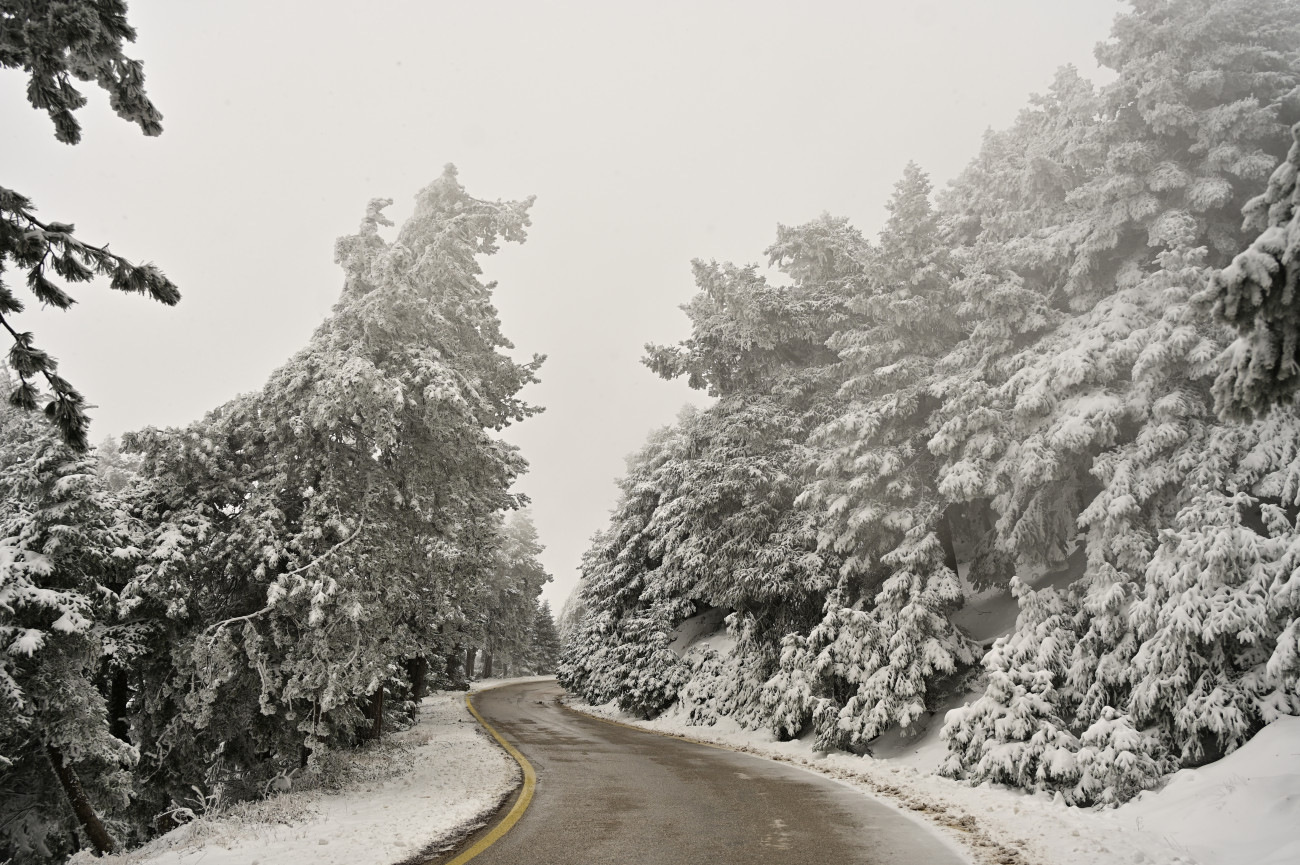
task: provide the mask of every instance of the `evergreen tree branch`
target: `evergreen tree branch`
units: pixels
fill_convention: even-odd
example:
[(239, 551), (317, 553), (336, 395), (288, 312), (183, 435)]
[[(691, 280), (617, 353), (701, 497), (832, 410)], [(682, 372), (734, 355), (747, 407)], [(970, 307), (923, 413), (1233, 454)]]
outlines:
[(84, 397), (64, 379), (56, 374), (57, 362), (32, 344), (30, 333), (17, 333), (1, 312), (0, 322), (13, 338), (14, 345), (10, 352), (10, 364), (19, 375), (20, 383), (9, 396), (10, 405), (30, 411), (36, 408), (36, 393), (31, 384), (31, 376), (38, 371), (45, 379), (55, 395), (44, 411), (55, 423), (65, 444), (76, 452), (83, 452), (88, 448), (87, 429), (90, 420), (83, 409)]
[[(320, 563), (357, 538), (360, 534), (366, 522), (363, 515), (354, 533), (341, 541), (319, 556), (304, 565), (280, 575), (278, 578), (291, 577), (303, 572)], [(255, 612), (219, 621), (202, 630), (201, 636), (213, 632), (209, 645), (213, 645), (222, 629), (232, 624), (243, 621), (250, 621), (271, 611), (275, 608), (275, 603), (270, 603)]]
[[(107, 244), (99, 246), (84, 243), (74, 236), (75, 225), (41, 221), (34, 216), (34, 208), (29, 198), (0, 186), (0, 274), (10, 261), (27, 270), (26, 284), (41, 303), (67, 310), (76, 300), (46, 276), (47, 266), (69, 283), (89, 281), (97, 276), (108, 278), (113, 290), (147, 295), (165, 305), (175, 305), (181, 297), (178, 289), (157, 267), (148, 263), (137, 265), (109, 251)], [(55, 423), (65, 443), (76, 452), (86, 451), (89, 420), (84, 407), (84, 398), (71, 383), (56, 373), (57, 361), (33, 345), (32, 333), (17, 331), (4, 316), (22, 312), (25, 306), (4, 283), (0, 283), (0, 320), (15, 342), (8, 359), (21, 381), (9, 396), (10, 405), (30, 411), (38, 408), (38, 395), (30, 380), (39, 372), (44, 376), (55, 396), (44, 408), (46, 415)]]

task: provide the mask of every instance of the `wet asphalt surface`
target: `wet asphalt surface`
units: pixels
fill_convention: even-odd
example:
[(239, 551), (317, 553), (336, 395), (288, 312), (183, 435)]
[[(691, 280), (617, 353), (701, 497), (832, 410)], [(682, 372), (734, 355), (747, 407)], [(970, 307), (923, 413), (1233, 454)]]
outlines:
[(772, 863), (831, 865), (956, 865), (965, 861), (920, 824), (850, 788), (794, 767), (727, 750), (677, 740), (589, 718), (559, 705), (560, 687), (552, 682), (534, 682), (492, 689), (472, 697), (478, 712), (530, 760), (538, 776), (533, 802), (512, 830), (473, 860), (475, 865), (668, 865), (756, 865)]

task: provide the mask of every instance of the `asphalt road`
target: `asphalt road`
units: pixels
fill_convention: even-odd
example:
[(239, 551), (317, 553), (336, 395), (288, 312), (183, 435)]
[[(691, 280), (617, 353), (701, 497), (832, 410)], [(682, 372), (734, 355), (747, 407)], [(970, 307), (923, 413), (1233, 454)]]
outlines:
[(536, 791), (530, 807), (507, 834), (473, 860), (474, 865), (753, 865), (768, 863), (832, 865), (956, 865), (965, 861), (920, 824), (844, 785), (786, 765), (731, 751), (677, 740), (593, 719), (558, 705), (561, 689), (553, 682), (533, 682), (484, 691), (473, 698), (477, 711), (530, 760), (537, 773)]

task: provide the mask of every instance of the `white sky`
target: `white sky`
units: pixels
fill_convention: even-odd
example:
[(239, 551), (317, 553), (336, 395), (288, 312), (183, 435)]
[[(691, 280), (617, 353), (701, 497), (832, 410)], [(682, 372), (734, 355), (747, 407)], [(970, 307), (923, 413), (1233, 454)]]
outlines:
[(185, 295), (176, 309), (90, 285), (75, 288), (79, 304), (68, 313), (32, 312), (17, 317), (95, 405), (92, 440), (144, 426), (183, 425), (240, 392), (254, 390), (307, 339), (332, 306), (343, 280), (331, 257), (335, 237), (355, 231), (370, 197), (392, 197), (396, 220), (410, 213), (412, 195), (454, 161), (469, 193), (481, 198), (537, 197), (529, 242), (486, 261), (506, 331), (524, 359), (536, 351), (550, 356), (528, 398), (548, 411), (508, 432), (533, 465), (523, 482), (555, 581), (544, 592), (557, 611), (575, 583), (578, 558), (614, 503), (624, 457), (689, 401), (706, 401), (679, 382), (662, 382), (639, 364), (643, 343), (684, 339), (688, 324), (677, 307), (694, 293), (688, 262), (695, 257), (759, 262), (779, 223), (798, 224), (829, 210), (874, 235), (890, 190), (911, 158), (941, 187), (975, 155), (984, 129), (1005, 127), (1065, 62), (1102, 81), (1091, 52), (1122, 6), (1114, 0), (971, 0), (818, 3), (588, 2), (192, 2), (131, 0), (129, 16), (140, 36), (127, 53), (144, 61), (148, 91), (164, 115), (164, 134), (151, 140), (112, 114), (103, 95), (87, 84), (83, 142), (74, 148), (56, 143), (47, 117), (26, 104), (23, 73), (0, 70), (0, 182), (34, 199), (43, 218), (77, 223), (79, 237), (161, 265)]

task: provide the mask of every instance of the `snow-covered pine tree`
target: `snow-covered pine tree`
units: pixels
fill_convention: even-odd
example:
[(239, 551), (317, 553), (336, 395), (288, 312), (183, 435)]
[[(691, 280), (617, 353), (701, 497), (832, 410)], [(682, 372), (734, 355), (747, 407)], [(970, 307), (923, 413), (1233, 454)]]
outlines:
[(543, 675), (555, 673), (562, 649), (560, 636), (549, 603), (544, 600), (539, 600), (536, 606), (535, 616), (532, 628), (530, 654), (526, 665), (536, 674)]
[(1256, 685), (1260, 720), (1268, 724), (1281, 715), (1300, 715), (1300, 527), (1296, 524), (1300, 507), (1300, 426), (1291, 412), (1276, 411), (1252, 426), (1258, 431), (1258, 438), (1248, 454), (1239, 464), (1243, 471), (1237, 482), (1259, 498), (1259, 522), (1252, 527), (1268, 534), (1267, 555), (1259, 566), (1265, 574), (1252, 578), (1252, 585), (1266, 586), (1268, 617), (1277, 638), (1259, 640), (1247, 651), (1268, 653), (1268, 658)]
[(1225, 424), (1215, 428), (1188, 483), (1196, 492), (1164, 531), (1148, 569), (1143, 596), (1134, 604), (1131, 615), (1141, 643), (1133, 662), (1135, 682), (1131, 707), (1135, 719), (1156, 729), (1174, 764), (1195, 764), (1236, 749), (1265, 724), (1284, 714), (1300, 714), (1300, 699), (1296, 692), (1295, 634), (1299, 608), (1295, 577), (1300, 538), (1295, 522), (1300, 476), (1300, 422), (1291, 411), (1279, 411), (1251, 424)]
[(265, 777), (328, 745), (380, 733), (383, 726), (383, 695), (400, 662), (447, 656), (449, 627), (467, 614), (461, 605), (495, 565), (500, 512), (520, 503), (508, 488), (525, 466), (517, 451), (496, 438), (495, 431), (534, 412), (517, 396), (542, 360), (518, 365), (501, 351), (508, 347), (476, 258), (495, 251), (498, 240), (523, 241), (530, 202), (488, 202), (468, 196), (451, 166), (417, 197), (415, 212), (391, 242), (381, 237), (386, 201), (372, 202), (360, 233), (340, 240), (335, 251), (347, 277), (341, 299), (305, 349), (274, 374), (261, 392), (234, 400), (185, 430), (147, 430), (127, 436), (127, 446), (143, 455), (146, 480), (134, 495), (140, 510), (155, 526), (149, 559), (130, 591), (167, 631), (168, 655), (142, 666), (150, 699), (141, 706), (147, 750), (164, 764), (152, 767), (162, 807), (176, 791), (222, 784), (229, 795), (256, 790)]
[[(686, 376), (690, 384), (721, 399), (708, 409), (683, 413), (675, 429), (661, 435), (652, 466), (644, 454), (625, 483), (626, 495), (612, 522), (619, 529), (594, 546), (582, 588), (590, 626), (568, 646), (573, 682), (606, 682), (608, 690), (590, 689), (589, 700), (611, 699), (635, 668), (616, 674), (612, 666), (655, 657), (664, 682), (693, 676), (691, 695), (708, 714), (721, 709), (756, 721), (762, 681), (776, 670), (782, 636), (812, 625), (837, 562), (816, 550), (817, 515), (794, 507), (808, 459), (806, 434), (825, 418), (833, 391), (824, 380), (834, 355), (824, 344), (845, 312), (846, 283), (859, 268), (865, 241), (846, 221), (824, 217), (806, 226), (780, 229), (768, 256), (792, 281), (773, 285), (752, 266), (694, 262), (699, 294), (684, 308), (692, 323), (692, 336), (676, 347), (647, 346), (646, 364), (663, 377)], [(660, 652), (670, 631), (687, 616), (713, 607), (734, 610), (731, 629), (739, 636), (743, 670), (721, 701), (709, 690), (720, 683), (721, 667), (694, 657), (679, 664), (673, 654)], [(619, 557), (654, 565), (640, 573), (635, 603), (611, 607), (608, 598), (632, 573)], [(648, 553), (639, 559), (619, 544), (644, 544)], [(656, 694), (649, 679), (638, 689)], [(649, 642), (634, 648), (633, 634)]]
[(531, 643), (537, 612), (538, 598), (543, 585), (551, 579), (537, 558), (543, 550), (530, 514), (525, 510), (515, 512), (505, 519), (501, 527), (496, 564), (482, 585), (483, 597), (481, 613), (477, 618), (477, 638), (483, 653), (483, 676), (504, 675), (518, 663), (525, 663), (531, 652)]
[(1101, 103), (1106, 166), (1076, 193), (1087, 217), (1084, 235), (1074, 251), (1073, 278), (1068, 289), (1077, 309), (1108, 293), (1108, 276), (1123, 270), (1134, 253), (1151, 269), (1142, 246), (1161, 247), (1169, 234), (1186, 232), (1208, 246), (1209, 264), (1221, 265), (1240, 248), (1239, 211), (1279, 160), (1284, 143), (1278, 132), (1300, 119), (1300, 101), (1295, 92), (1297, 79), (1296, 10), (1288, 0), (1130, 0), (1133, 11), (1116, 19), (1110, 39), (1097, 47), (1098, 61), (1117, 72), (1116, 80), (1103, 89)]
[(1211, 304), (1213, 316), (1236, 329), (1237, 337), (1220, 358), (1222, 369), (1214, 385), (1216, 408), (1226, 417), (1249, 418), (1266, 412), (1277, 404), (1290, 404), (1300, 379), (1300, 317), (1297, 293), (1300, 289), (1300, 170), (1300, 122), (1291, 128), (1293, 142), (1288, 157), (1276, 168), (1264, 192), (1246, 204), (1244, 230), (1259, 233), (1247, 249), (1237, 255), (1229, 266), (1216, 273), (1202, 300)]
[[(837, 745), (836, 720), (844, 695), (835, 691), (835, 682), (827, 673), (823, 650), (828, 642), (843, 629), (834, 627), (839, 623), (826, 615), (810, 629), (806, 636), (797, 632), (788, 633), (782, 640), (777, 668), (764, 683), (760, 698), (765, 723), (781, 741), (801, 736), (808, 728), (817, 731), (816, 745), (826, 750)], [(854, 612), (837, 602), (843, 590), (837, 586), (826, 603), (829, 607), (834, 600), (838, 618), (842, 619)]]
[(1081, 735), (1077, 763), (1080, 774), (1076, 801), (1081, 804), (1116, 805), (1127, 801), (1142, 791), (1158, 786), (1162, 770), (1157, 756), (1163, 748), (1149, 731), (1136, 729), (1131, 716), (1108, 706), (1103, 709), (1099, 716)]
[[(1081, 801), (1117, 801), (1148, 785), (1171, 745), (1166, 735), (1138, 734), (1134, 690), (1159, 652), (1139, 648), (1153, 636), (1133, 618), (1135, 598), (1166, 597), (1178, 574), (1196, 567), (1196, 544), (1163, 542), (1161, 532), (1218, 495), (1249, 494), (1272, 519), (1263, 569), (1272, 575), (1264, 608), (1278, 644), (1266, 664), (1250, 668), (1267, 684), (1260, 712), (1286, 710), (1276, 685), (1293, 680), (1300, 649), (1289, 613), (1299, 593), (1284, 563), (1292, 534), (1275, 517), (1291, 506), (1282, 434), (1226, 435), (1209, 410), (1208, 378), (1224, 337), (1192, 300), (1214, 268), (1244, 244), (1235, 213), (1280, 156), (1278, 131), (1300, 117), (1300, 9), (1282, 0), (1135, 0), (1098, 54), (1117, 74), (1099, 93), (1068, 69), (1008, 132), (990, 134), (981, 155), (932, 212), (926, 194), (895, 208), (909, 228), (888, 256), (874, 250), (842, 221), (827, 219), (783, 234), (771, 253), (795, 285), (769, 288), (750, 270), (714, 266), (691, 313), (695, 333), (680, 349), (651, 349), (650, 362), (661, 374), (684, 374), (722, 398), (648, 484), (660, 496), (641, 525), (659, 544), (653, 568), (622, 574), (614, 592), (635, 585), (640, 617), (661, 603), (737, 585), (708, 566), (718, 527), (745, 524), (733, 501), (680, 494), (689, 480), (726, 478), (716, 447), (729, 439), (726, 420), (815, 405), (823, 435), (797, 445), (821, 469), (803, 523), (822, 538), (823, 569), (809, 598), (825, 598), (820, 622), (768, 619), (768, 681), (759, 704), (783, 736), (817, 723), (822, 741), (861, 746), (885, 716), (914, 718), (919, 696), (867, 684), (923, 682), (947, 667), (921, 668), (920, 658), (951, 658), (962, 642), (943, 614), (957, 595), (941, 578), (961, 545), (976, 585), (1002, 585), (1014, 567), (1052, 568), (1085, 543), (1089, 567), (1052, 619), (1069, 654), (1053, 653), (1049, 701), (1026, 715), (1006, 777), (1051, 784)], [(986, 693), (988, 716), (1045, 684), (1028, 659), (1004, 661), (1006, 686)], [(685, 698), (705, 716), (714, 706), (701, 689), (733, 668), (705, 655), (686, 662)], [(773, 608), (753, 603), (745, 591), (730, 597), (742, 636)], [(627, 619), (606, 609), (587, 632), (592, 652)], [(645, 633), (660, 641), (685, 608), (670, 606)], [(829, 320), (841, 364), (826, 362), (822, 335)], [(1048, 738), (1060, 773), (1038, 771)], [(832, 555), (846, 559), (837, 581), (825, 578)], [(942, 652), (899, 651), (930, 642)], [(676, 550), (698, 552), (666, 565)], [(1170, 567), (1151, 567), (1158, 549)]]
[(110, 732), (109, 710), (98, 686), (106, 655), (113, 647), (116, 594), (112, 589), (131, 566), (133, 552), (120, 510), (100, 484), (92, 458), (72, 451), (48, 424), (22, 410), (0, 406), (0, 790), (0, 856), (12, 861), (35, 862), (59, 861), (87, 839), (100, 854), (114, 849), (129, 829), (109, 819), (124, 810), (131, 789), (130, 768), (139, 756), (135, 748)]
[(1080, 775), (1077, 759), (1079, 743), (1069, 724), (1073, 714), (1066, 672), (1075, 641), (1075, 611), (1068, 597), (1050, 587), (1037, 590), (1014, 576), (1009, 586), (1020, 607), (1015, 630), (1009, 637), (1000, 637), (982, 659), (988, 681), (980, 698), (948, 713), (942, 733), (950, 752), (940, 771), (950, 777), (968, 779), (971, 783), (996, 782), (1031, 790), (1060, 791), (1069, 803), (1083, 803), (1078, 785)]
[(973, 645), (947, 620), (961, 600), (951, 528), (934, 484), (934, 461), (925, 446), (934, 401), (929, 388), (935, 361), (962, 338), (961, 322), (950, 314), (955, 301), (951, 263), (941, 244), (927, 176), (910, 163), (888, 204), (890, 215), (849, 305), (856, 317), (855, 326), (838, 331), (827, 344), (838, 352), (842, 411), (814, 434), (814, 443), (825, 450), (805, 499), (824, 509), (830, 518), (819, 539), (822, 548), (843, 557), (841, 589), (827, 597), (817, 667), (833, 678), (840, 706), (834, 734), (820, 729), (821, 740), (858, 748), (894, 724), (913, 731), (927, 711), (926, 697), (935, 683), (977, 660)]
[(585, 616), (587, 611), (586, 605), (582, 598), (582, 584), (580, 576), (578, 584), (565, 600), (556, 619), (556, 628), (561, 640), (561, 646), (567, 644), (570, 636), (577, 628)]
[[(1092, 86), (1069, 67), (1060, 70), (1047, 94), (1035, 97), (1009, 130), (988, 133), (980, 153), (940, 199), (940, 225), (956, 271), (957, 312), (970, 330), (937, 365), (932, 389), (940, 396), (928, 448), (939, 460), (939, 494), (981, 516), (975, 554), (967, 576), (976, 586), (1004, 585), (1013, 563), (1054, 568), (1062, 564), (1077, 532), (1074, 522), (1086, 495), (1077, 465), (1037, 457), (1038, 448), (1022, 446), (1039, 421), (1035, 412), (1016, 411), (1015, 386), (1008, 383), (1042, 355), (1036, 344), (1068, 318), (1061, 298), (1069, 275), (1071, 224), (1079, 219), (1070, 197), (1100, 162), (1096, 129), (1097, 99)], [(1016, 473), (1020, 464), (1029, 463), (1024, 476)]]
[[(1234, 212), (1269, 156), (1268, 130), (1288, 111), (1296, 75), (1285, 35), (1295, 28), (1293, 7), (1270, 0), (1215, 3), (1188, 0), (1177, 3), (1135, 3), (1135, 11), (1117, 21), (1114, 38), (1099, 49), (1101, 58), (1118, 71), (1118, 79), (1095, 97), (1066, 70), (1039, 109), (1026, 113), (1007, 137), (992, 135), (983, 155), (945, 199), (945, 222), (970, 250), (962, 259), (975, 277), (966, 303), (976, 317), (970, 338), (945, 363), (946, 372), (985, 368), (975, 383), (960, 375), (944, 392), (961, 397), (943, 407), (944, 424), (931, 446), (947, 459), (943, 488), (951, 496), (997, 491), (1001, 543), (1020, 557), (1062, 550), (1073, 540), (1075, 518), (1096, 488), (1088, 474), (1092, 456), (1118, 433), (1127, 438), (1129, 405), (1122, 397), (1130, 367), (1147, 347), (1166, 310), (1161, 294), (1173, 281), (1146, 283), (1167, 265), (1157, 260), (1162, 252), (1178, 254), (1174, 269), (1193, 268), (1199, 245), (1211, 247), (1202, 263), (1214, 263), (1224, 238), (1236, 232)], [(1004, 174), (994, 160), (1004, 152), (1011, 160)], [(1017, 182), (1018, 155), (1031, 153)], [(953, 460), (963, 440), (972, 442), (968, 452)], [(1025, 324), (1040, 328), (1041, 343)]]
[(681, 680), (680, 659), (668, 649), (672, 628), (693, 611), (689, 599), (656, 600), (649, 592), (663, 564), (663, 546), (649, 528), (662, 497), (655, 475), (658, 468), (673, 458), (682, 441), (677, 426), (668, 426), (651, 434), (643, 448), (628, 459), (628, 472), (619, 482), (621, 493), (608, 527), (596, 535), (582, 558), (580, 592), (586, 612), (565, 643), (556, 677), (561, 685), (594, 705), (616, 700), (622, 709), (651, 718), (672, 703)]
[[(1300, 16), (1294, 6), (1270, 2), (1214, 4), (1191, 2), (1176, 5), (1136, 4), (1135, 14), (1118, 20), (1113, 40), (1098, 51), (1120, 74), (1102, 93), (1110, 122), (1101, 125), (1108, 163), (1080, 195), (1093, 226), (1079, 248), (1076, 269), (1114, 273), (1115, 293), (1096, 304), (1083, 320), (1123, 307), (1123, 334), (1106, 337), (1124, 356), (1108, 389), (1121, 385), (1122, 413), (1113, 415), (1120, 447), (1097, 458), (1091, 473), (1104, 483), (1100, 494), (1080, 516), (1079, 526), (1089, 529), (1089, 577), (1080, 586), (1081, 634), (1072, 668), (1073, 683), (1083, 693), (1077, 725), (1091, 724), (1128, 705), (1129, 686), (1148, 673), (1134, 659), (1138, 641), (1126, 605), (1159, 575), (1148, 570), (1158, 531), (1196, 494), (1211, 494), (1212, 484), (1199, 486), (1188, 477), (1189, 468), (1211, 455), (1234, 458), (1208, 446), (1210, 361), (1222, 347), (1222, 334), (1198, 315), (1191, 298), (1205, 283), (1204, 261), (1222, 261), (1238, 232), (1232, 215), (1269, 159), (1269, 128), (1300, 106), (1289, 104), (1300, 81), (1300, 55), (1274, 28), (1300, 36)], [(1075, 305), (1093, 290), (1072, 293)]]
[(1115, 345), (1129, 376), (1107, 381), (1106, 391), (1119, 397), (1107, 410), (1113, 442), (1094, 440), (1090, 446), (1107, 445), (1093, 458), (1090, 473), (1102, 486), (1077, 519), (1078, 527), (1086, 532), (1087, 566), (1085, 577), (1072, 587), (1080, 610), (1079, 637), (1069, 676), (1078, 696), (1078, 724), (1100, 720), (1106, 707), (1127, 707), (1130, 686), (1138, 675), (1132, 664), (1138, 641), (1129, 606), (1147, 580), (1147, 569), (1158, 535), (1197, 489), (1190, 476), (1199, 461), (1221, 471), (1223, 454), (1207, 444), (1213, 417), (1209, 407), (1207, 372), (1221, 344), (1220, 331), (1197, 314), (1189, 299), (1204, 283), (1201, 250), (1167, 249), (1156, 256), (1161, 268), (1099, 303), (1093, 312), (1124, 307), (1135, 326)]
[[(1119, 76), (1101, 92), (1092, 132), (1059, 145), (1057, 163), (1074, 164), (1060, 205), (1037, 218), (1060, 243), (1054, 257), (1065, 269), (1014, 268), (1016, 275), (1041, 289), (1056, 308), (1051, 330), (1000, 364), (1010, 372), (996, 387), (977, 428), (954, 419), (933, 446), (945, 456), (968, 434), (970, 458), (946, 466), (945, 492), (992, 492), (1002, 547), (1022, 558), (1049, 536), (1067, 540), (1076, 528), (1087, 530), (1088, 572), (1070, 591), (1079, 612), (1067, 683), (1076, 715), (1064, 719), (1078, 736), (1091, 731), (1091, 768), (1081, 769), (1089, 799), (1121, 798), (1150, 783), (1153, 764), (1179, 742), (1133, 736), (1132, 689), (1160, 670), (1135, 661), (1141, 640), (1129, 605), (1145, 591), (1163, 597), (1165, 583), (1185, 566), (1149, 567), (1161, 533), (1184, 507), (1200, 507), (1221, 488), (1232, 494), (1234, 468), (1248, 458), (1241, 441), (1214, 430), (1207, 384), (1223, 335), (1199, 314), (1193, 295), (1205, 286), (1208, 264), (1221, 263), (1238, 233), (1233, 215), (1271, 157), (1270, 130), (1299, 108), (1294, 95), (1300, 82), (1294, 38), (1300, 31), (1296, 6), (1265, 0), (1213, 4), (1188, 0), (1176, 3), (1136, 2), (1098, 54)], [(978, 230), (991, 222), (976, 213), (953, 223)], [(989, 448), (991, 430), (1008, 443), (1004, 451)], [(1060, 499), (1061, 489), (1075, 491), (1073, 503)], [(983, 191), (974, 188), (962, 201), (975, 201)], [(1053, 500), (1066, 506), (1044, 510)], [(1155, 662), (1154, 649), (1141, 658)]]
[(1245, 742), (1260, 724), (1260, 673), (1278, 631), (1270, 620), (1267, 571), (1259, 566), (1267, 539), (1243, 524), (1256, 502), (1244, 494), (1227, 495), (1211, 489), (1193, 499), (1166, 533), (1150, 564), (1143, 596), (1133, 604), (1132, 617), (1142, 641), (1133, 661), (1136, 673), (1131, 699), (1137, 722), (1157, 727), (1180, 763), (1194, 763), (1229, 752)]
[(686, 669), (685, 680), (678, 692), (677, 704), (692, 724), (712, 725), (722, 718), (730, 718), (745, 727), (759, 729), (770, 726), (763, 705), (764, 684), (777, 665), (773, 660), (767, 624), (760, 622), (756, 616), (733, 613), (725, 619), (729, 638), (735, 646), (717, 645), (713, 638), (687, 649), (682, 660)]

